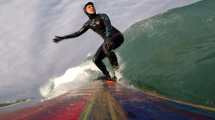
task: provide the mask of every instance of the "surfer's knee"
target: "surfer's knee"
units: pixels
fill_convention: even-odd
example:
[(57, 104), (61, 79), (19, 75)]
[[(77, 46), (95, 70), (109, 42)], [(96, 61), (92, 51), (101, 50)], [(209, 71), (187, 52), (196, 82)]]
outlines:
[(95, 64), (96, 61), (96, 58), (94, 56), (92, 60)]
[(94, 56), (93, 61), (96, 65), (99, 64), (100, 60), (98, 58), (95, 57)]

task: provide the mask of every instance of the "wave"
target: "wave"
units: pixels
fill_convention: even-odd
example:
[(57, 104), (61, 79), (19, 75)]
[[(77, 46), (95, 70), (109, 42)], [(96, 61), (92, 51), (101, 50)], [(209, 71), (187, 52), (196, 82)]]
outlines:
[(171, 98), (192, 102), (193, 103), (206, 105), (215, 107), (215, 98), (214, 94), (215, 88), (214, 86), (215, 82), (214, 80), (215, 76), (214, 72), (215, 64), (215, 6), (215, 0), (205, 0), (188, 6), (174, 9), (167, 12), (139, 22), (133, 25), (128, 29), (124, 33), (126, 39), (125, 43), (119, 52), (122, 58), (125, 62), (126, 67), (123, 71), (124, 77), (132, 84), (142, 89), (151, 90)]
[(40, 91), (41, 95), (46, 99), (50, 99), (52, 98), (60, 95), (67, 92), (67, 91), (78, 88), (82, 85), (88, 82), (94, 78), (92, 77), (99, 76), (99, 73), (97, 67), (90, 61), (92, 60), (87, 60), (87, 61), (80, 65), (67, 70), (62, 76), (52, 79), (50, 79), (47, 83), (42, 86), (41, 85)]
[[(91, 81), (96, 79), (102, 76), (102, 74), (92, 61), (92, 57), (91, 56), (87, 56), (89, 57), (81, 64), (75, 67), (68, 69), (63, 75), (49, 80), (48, 82), (41, 86), (39, 90), (41, 95), (44, 99), (43, 100), (51, 99), (73, 90), (77, 89), (84, 85), (85, 85)], [(122, 79), (123, 74), (122, 76), (121, 72), (124, 67), (123, 68), (123, 64), (122, 63), (120, 70), (119, 70), (114, 74), (116, 75), (118, 79)], [(107, 64), (108, 69), (111, 69), (109, 64), (108, 66)], [(110, 73), (113, 75), (113, 72)], [(105, 62), (107, 62), (106, 60)]]

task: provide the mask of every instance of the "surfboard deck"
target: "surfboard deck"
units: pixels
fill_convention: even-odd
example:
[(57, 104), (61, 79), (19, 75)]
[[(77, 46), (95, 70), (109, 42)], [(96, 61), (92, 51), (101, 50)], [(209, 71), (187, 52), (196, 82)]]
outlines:
[(56, 98), (42, 102), (38, 104), (18, 110), (11, 112), (0, 112), (0, 120), (80, 120), (78, 119), (85, 120), (127, 120), (165, 120), (169, 119), (174, 120), (213, 120), (215, 119), (213, 111), (208, 111), (203, 109), (192, 107), (194, 106), (173, 102), (156, 96), (150, 95), (138, 90), (126, 87), (116, 82), (112, 81), (96, 80), (76, 90), (71, 91)]

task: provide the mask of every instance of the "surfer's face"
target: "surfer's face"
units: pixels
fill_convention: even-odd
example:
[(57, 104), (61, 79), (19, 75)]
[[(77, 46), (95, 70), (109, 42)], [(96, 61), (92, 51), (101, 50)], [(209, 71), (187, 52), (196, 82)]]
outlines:
[(86, 12), (89, 14), (95, 14), (96, 11), (93, 5), (87, 5), (86, 8)]

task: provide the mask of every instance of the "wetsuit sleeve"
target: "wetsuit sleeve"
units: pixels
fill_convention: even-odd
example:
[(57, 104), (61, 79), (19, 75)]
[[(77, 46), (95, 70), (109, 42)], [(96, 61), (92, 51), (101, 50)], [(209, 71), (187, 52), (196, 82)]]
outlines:
[(104, 21), (106, 32), (107, 33), (105, 33), (107, 38), (110, 38), (111, 36), (112, 26), (109, 18), (106, 14), (102, 14), (102, 17)]
[(89, 29), (89, 21), (87, 21), (82, 27), (80, 30), (71, 34), (63, 36), (64, 39), (74, 38), (79, 36), (84, 33)]

